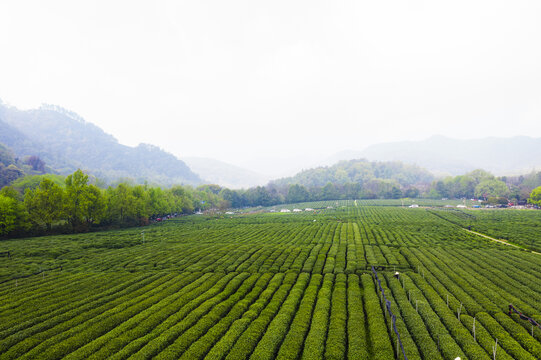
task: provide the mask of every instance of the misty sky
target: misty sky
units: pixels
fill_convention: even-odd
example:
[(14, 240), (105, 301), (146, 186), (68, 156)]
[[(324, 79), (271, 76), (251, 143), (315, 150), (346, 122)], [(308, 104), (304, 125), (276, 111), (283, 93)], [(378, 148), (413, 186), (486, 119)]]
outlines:
[(153, 143), (176, 155), (210, 157), (242, 165), (254, 163), (252, 159), (289, 157), (311, 161), (344, 149), (361, 149), (367, 145), (386, 141), (423, 139), (437, 133), (460, 138), (523, 135), (541, 137), (541, 1), (356, 1), (47, 1), (1, 0), (0, 5), (0, 99), (22, 109), (49, 103), (68, 108), (99, 126), (125, 144)]

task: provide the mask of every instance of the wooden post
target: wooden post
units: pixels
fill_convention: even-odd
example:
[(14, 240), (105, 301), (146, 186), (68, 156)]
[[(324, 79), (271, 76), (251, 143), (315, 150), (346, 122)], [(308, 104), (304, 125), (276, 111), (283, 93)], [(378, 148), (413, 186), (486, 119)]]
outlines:
[(493, 359), (496, 360), (497, 346), (498, 340), (496, 337), (495, 345), (493, 347)]

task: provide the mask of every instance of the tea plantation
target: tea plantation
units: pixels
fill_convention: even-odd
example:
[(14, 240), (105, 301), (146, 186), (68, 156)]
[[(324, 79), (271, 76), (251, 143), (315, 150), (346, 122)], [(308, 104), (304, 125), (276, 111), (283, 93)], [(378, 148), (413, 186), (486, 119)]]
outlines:
[[(335, 201), (292, 205), (225, 215), (194, 215), (170, 220), (147, 227), (104, 232), (0, 241), (0, 359), (275, 359), (495, 359), (541, 359), (541, 328), (508, 312), (510, 303), (525, 317), (541, 321), (541, 255), (531, 252), (541, 245), (540, 212), (508, 210), (451, 211), (442, 209), (440, 203), (426, 203), (439, 208), (409, 208), (390, 201)], [(531, 250), (515, 249), (463, 230), (469, 226), (483, 234), (504, 238)], [(281, 213), (285, 209), (304, 209), (296, 212)]]

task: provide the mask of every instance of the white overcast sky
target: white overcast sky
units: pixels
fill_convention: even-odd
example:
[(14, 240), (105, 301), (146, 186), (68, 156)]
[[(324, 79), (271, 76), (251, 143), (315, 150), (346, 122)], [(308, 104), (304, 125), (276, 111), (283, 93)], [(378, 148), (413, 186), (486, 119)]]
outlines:
[(0, 5), (0, 99), (12, 105), (25, 109), (49, 102), (70, 109), (115, 136), (121, 143), (134, 146), (141, 142), (155, 144), (176, 155), (210, 157), (243, 165), (256, 158), (320, 158), (344, 149), (359, 149), (377, 142), (424, 139), (436, 133), (459, 138), (524, 135), (541, 137), (541, 1), (474, 1), (343, 0), (333, 1), (219, 1), (49, 1), (1, 0)]

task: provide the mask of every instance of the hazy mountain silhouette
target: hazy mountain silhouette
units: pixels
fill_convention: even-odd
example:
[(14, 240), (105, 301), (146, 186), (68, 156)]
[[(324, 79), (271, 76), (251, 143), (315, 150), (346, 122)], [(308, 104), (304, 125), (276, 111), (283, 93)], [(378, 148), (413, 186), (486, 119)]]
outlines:
[(244, 168), (214, 159), (198, 157), (184, 157), (182, 159), (192, 170), (198, 174), (207, 182), (233, 189), (247, 188), (260, 185), (265, 185), (271, 178), (269, 177)]
[(384, 143), (372, 145), (361, 151), (349, 150), (343, 151), (333, 155), (326, 160), (324, 164), (334, 163), (341, 160), (363, 158), (373, 161), (400, 161), (418, 165), (438, 174), (446, 173), (453, 175), (462, 174), (478, 168), (487, 170), (497, 175), (526, 173), (541, 167), (541, 138), (533, 138), (525, 136), (519, 136), (507, 138), (488, 137), (479, 139), (465, 140), (454, 139), (437, 135), (422, 141), (407, 141)]
[(183, 161), (153, 145), (141, 144), (135, 148), (119, 144), (115, 138), (96, 126), (86, 121), (74, 113), (56, 106), (45, 105), (38, 109), (23, 111), (0, 103), (0, 142), (11, 148), (18, 157), (33, 155), (39, 156), (48, 165), (62, 174), (68, 174), (79, 168), (108, 181), (113, 181), (120, 178), (131, 178), (138, 182), (153, 182), (167, 185), (175, 183), (196, 184), (202, 183), (201, 178), (190, 170)]

